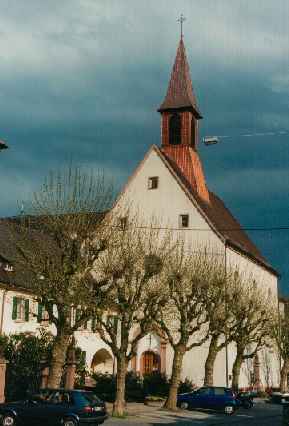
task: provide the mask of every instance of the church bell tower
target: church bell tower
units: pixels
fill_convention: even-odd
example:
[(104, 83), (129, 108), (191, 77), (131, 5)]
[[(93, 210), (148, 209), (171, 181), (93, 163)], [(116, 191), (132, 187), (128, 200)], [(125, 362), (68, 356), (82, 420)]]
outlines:
[(190, 75), (189, 65), (187, 60), (183, 36), (181, 36), (169, 84), (165, 98), (158, 110), (161, 115), (161, 150), (172, 163), (177, 167), (192, 189), (204, 201), (209, 203), (209, 193), (206, 184), (201, 162), (198, 155), (197, 150), (199, 135), (199, 121), (202, 117), (197, 105), (197, 101), (194, 92)]

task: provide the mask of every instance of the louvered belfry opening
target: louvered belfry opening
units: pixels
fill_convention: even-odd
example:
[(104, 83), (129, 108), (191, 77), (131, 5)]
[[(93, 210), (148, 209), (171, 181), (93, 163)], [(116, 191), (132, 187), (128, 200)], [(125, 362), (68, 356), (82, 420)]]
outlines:
[(172, 145), (180, 145), (181, 143), (181, 118), (179, 114), (175, 113), (170, 117), (169, 122), (169, 144)]

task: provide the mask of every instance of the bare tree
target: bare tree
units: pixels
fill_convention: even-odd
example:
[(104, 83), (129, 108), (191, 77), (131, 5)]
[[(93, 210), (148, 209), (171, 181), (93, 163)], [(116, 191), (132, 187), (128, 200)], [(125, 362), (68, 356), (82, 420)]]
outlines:
[[(50, 322), (55, 326), (56, 334), (52, 354), (52, 360), (49, 377), (48, 386), (54, 388), (59, 386), (68, 346), (75, 331), (91, 318), (92, 314), (89, 305), (90, 299), (95, 293), (95, 284), (91, 272), (95, 261), (100, 254), (107, 246), (111, 231), (104, 213), (111, 205), (113, 198), (113, 189), (111, 183), (107, 182), (102, 174), (95, 175), (85, 173), (81, 169), (69, 167), (63, 171), (49, 175), (39, 192), (34, 193), (26, 216), (21, 216), (11, 223), (11, 229), (17, 250), (17, 263), (24, 271), (24, 279), (37, 300), (48, 314)], [(80, 315), (75, 315), (75, 310), (79, 309)]]
[(264, 348), (261, 352), (261, 362), (264, 378), (266, 386), (266, 390), (267, 389), (271, 388), (272, 384), (272, 371), (273, 373), (272, 366), (272, 360), (271, 355), (268, 349), (269, 348)]
[(219, 264), (214, 257), (203, 250), (197, 251), (192, 255), (185, 253), (184, 249), (181, 245), (178, 251), (171, 256), (168, 267), (163, 276), (165, 290), (159, 297), (158, 303), (152, 299), (152, 307), (153, 315), (157, 324), (165, 334), (174, 351), (174, 355), (169, 396), (166, 402), (165, 407), (172, 410), (176, 410), (177, 393), (180, 380), (183, 360), (185, 353), (195, 347), (202, 345), (208, 339), (208, 315), (206, 311), (206, 305), (205, 301), (209, 290), (220, 277), (223, 276), (223, 266)]
[[(161, 282), (158, 277), (162, 270), (167, 256), (171, 250), (170, 239), (168, 235), (161, 237), (158, 231), (150, 227), (143, 229), (136, 218), (132, 218), (128, 223), (121, 223), (121, 228), (115, 231), (113, 241), (96, 261), (96, 279), (102, 283), (102, 288), (97, 295), (95, 311), (96, 320), (96, 329), (104, 342), (110, 347), (117, 361), (117, 383), (116, 398), (113, 408), (113, 416), (123, 416), (125, 407), (125, 379), (129, 362), (136, 356), (138, 342), (151, 330), (151, 320), (150, 313), (148, 308), (153, 297), (161, 292)], [(101, 298), (103, 302), (100, 310), (98, 305)], [(105, 316), (103, 312), (104, 306), (106, 311)]]
[(210, 285), (207, 291), (207, 297), (204, 298), (205, 306), (208, 318), (208, 337), (210, 341), (208, 353), (205, 363), (205, 369), (204, 386), (213, 386), (214, 382), (214, 367), (217, 355), (229, 342), (231, 337), (228, 333), (230, 328), (229, 325), (229, 311), (227, 308), (229, 301), (232, 297), (230, 283), (230, 275), (226, 268), (218, 267), (219, 273), (216, 277), (214, 285)]
[(256, 282), (252, 279), (243, 279), (237, 274), (235, 274), (235, 285), (237, 290), (238, 296), (229, 308), (235, 322), (235, 330), (233, 334), (233, 340), (236, 346), (236, 356), (233, 365), (233, 375), (232, 388), (238, 390), (240, 373), (243, 361), (254, 358), (260, 348), (270, 345), (270, 329), (272, 325), (273, 312), (272, 303), (262, 290), (258, 288)]

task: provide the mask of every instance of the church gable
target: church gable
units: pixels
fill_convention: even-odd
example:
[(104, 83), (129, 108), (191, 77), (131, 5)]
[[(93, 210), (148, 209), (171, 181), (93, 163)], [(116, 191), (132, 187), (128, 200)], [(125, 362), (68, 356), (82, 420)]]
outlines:
[(208, 222), (199, 209), (197, 203), (193, 203), (193, 200), (180, 181), (172, 171), (171, 166), (164, 160), (164, 156), (156, 146), (153, 146), (132, 175), (120, 196), (115, 207), (119, 215), (125, 215), (127, 209), (131, 215), (137, 214), (140, 220), (147, 224), (153, 220), (159, 227), (172, 229), (173, 231), (182, 230), (187, 231), (181, 235), (185, 235), (186, 239), (189, 235), (190, 244), (214, 247), (219, 251), (223, 251), (223, 244), (220, 237), (210, 226)]

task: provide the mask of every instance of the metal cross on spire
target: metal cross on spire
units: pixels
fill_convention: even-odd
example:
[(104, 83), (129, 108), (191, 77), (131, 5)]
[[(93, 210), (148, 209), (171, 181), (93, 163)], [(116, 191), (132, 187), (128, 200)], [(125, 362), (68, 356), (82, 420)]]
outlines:
[(181, 40), (183, 37), (183, 24), (186, 19), (182, 13), (180, 17), (177, 21), (178, 23), (179, 21), (181, 28)]

